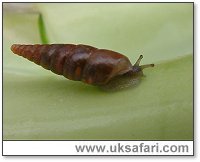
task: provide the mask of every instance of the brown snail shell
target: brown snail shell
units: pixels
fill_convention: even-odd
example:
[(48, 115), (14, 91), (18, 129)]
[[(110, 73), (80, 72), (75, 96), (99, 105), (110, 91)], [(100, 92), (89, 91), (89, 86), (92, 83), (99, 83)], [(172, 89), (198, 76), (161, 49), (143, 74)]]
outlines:
[(61, 75), (71, 80), (84, 82), (88, 84), (95, 85), (99, 85), (99, 86), (108, 84), (112, 79), (121, 76), (132, 76), (132, 78), (139, 78), (143, 75), (142, 70), (147, 67), (153, 67), (155, 64), (151, 64), (139, 66), (139, 64), (142, 58), (141, 54), (139, 58), (136, 63), (132, 65), (128, 58), (120, 53), (109, 50), (103, 49), (99, 49), (91, 46), (79, 44), (80, 45), (68, 44), (54, 44), (44, 45), (38, 44), (32, 45), (28, 45), (12, 44), (11, 49), (14, 53), (27, 59), (39, 65), (48, 70), (50, 70), (54, 73)]

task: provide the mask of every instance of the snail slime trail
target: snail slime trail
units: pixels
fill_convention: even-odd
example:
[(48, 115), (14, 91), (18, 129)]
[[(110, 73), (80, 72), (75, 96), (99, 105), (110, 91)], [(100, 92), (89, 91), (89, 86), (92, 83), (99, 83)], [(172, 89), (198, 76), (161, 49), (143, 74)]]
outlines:
[(13, 44), (11, 47), (12, 52), (29, 60), (39, 65), (48, 70), (51, 70), (54, 74), (62, 75), (68, 79), (76, 81), (81, 81), (87, 84), (98, 86), (104, 89), (120, 89), (135, 85), (138, 83), (143, 75), (143, 69), (154, 66), (155, 64), (139, 65), (141, 60), (143, 57), (141, 54), (140, 56), (134, 65), (132, 65), (128, 58), (120, 53), (109, 50), (103, 49), (99, 49), (88, 45), (84, 45), (80, 44), (79, 45), (69, 44), (41, 44), (29, 45)]

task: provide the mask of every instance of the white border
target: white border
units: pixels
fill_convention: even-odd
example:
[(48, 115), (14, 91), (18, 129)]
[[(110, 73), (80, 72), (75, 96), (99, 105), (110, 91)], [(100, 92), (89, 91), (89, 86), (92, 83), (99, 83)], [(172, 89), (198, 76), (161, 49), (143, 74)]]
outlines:
[[(200, 123), (199, 121), (200, 121), (199, 117), (197, 117), (197, 113), (198, 115), (200, 110), (199, 104), (200, 106), (200, 99), (196, 98), (200, 95), (198, 95), (199, 91), (199, 85), (197, 84), (197, 80), (200, 80), (200, 68), (199, 57), (196, 53), (200, 53), (198, 43), (199, 45), (199, 41), (200, 34), (197, 30), (199, 27), (200, 29), (199, 21), (200, 20), (198, 20), (200, 16), (199, 5), (200, 1), (198, 0), (175, 0), (177, 1), (169, 0), (159, 0), (161, 1), (155, 0), (152, 1), (148, 0), (143, 1), (145, 0), (135, 1), (127, 0), (124, 2), (195, 2), (195, 97), (195, 123), (195, 149), (195, 155), (199, 154), (200, 146), (199, 137), (200, 131), (200, 127), (196, 127), (197, 123)], [(198, 161), (200, 160), (200, 156), (196, 156), (196, 158), (194, 159), (189, 158), (189, 159), (184, 157), (180, 159), (179, 157), (178, 159), (175, 157), (170, 157), (170, 160), (181, 160), (181, 162), (194, 160)], [(15, 158), (2, 158), (1, 156), (1, 160), (14, 161), (31, 160), (29, 159), (33, 157), (27, 157), (19, 158), (21, 157)], [(141, 161), (147, 161), (149, 162), (157, 160), (165, 160), (161, 157), (142, 157)], [(3, 2), (46, 2), (48, 1), (29, 0), (25, 1), (13, 0), (9, 0), (5, 1), (0, 1)], [(38, 161), (36, 162), (54, 160), (50, 157), (46, 157), (44, 160), (44, 158), (40, 160), (41, 159), (30, 159), (33, 161)], [(93, 160), (95, 159), (85, 159), (87, 158), (81, 159), (80, 158), (78, 159), (82, 161), (87, 160)], [(85, 1), (78, 0), (80, 1), (75, 0), (73, 1), (69, 1), (72, 2), (85, 2)], [(114, 0), (116, 1), (111, 0), (108, 2), (120, 2), (122, 1)], [(116, 161), (121, 159), (117, 159), (115, 158), (113, 159), (108, 159), (110, 160), (114, 160)], [(2, 73), (2, 67), (1, 65), (0, 68), (0, 73)], [(50, 0), (47, 2), (55, 2), (55, 0)], [(94, 1), (97, 2), (104, 2), (106, 1), (97, 0), (99, 1)], [(101, 157), (101, 159), (96, 158), (95, 160), (101, 160), (104, 157)], [(2, 88), (2, 81), (0, 84), (0, 88)], [(127, 159), (124, 160), (134, 160), (131, 158)], [(0, 64), (2, 65), (2, 61), (0, 58)], [(1, 106), (2, 104), (2, 96), (0, 97), (1, 99)], [(93, 1), (87, 0), (86, 2), (91, 2)], [(2, 46), (0, 46), (0, 50), (2, 51)], [(66, 1), (58, 1), (61, 2), (68, 2)], [(2, 22), (2, 17), (0, 17), (1, 21)], [(0, 12), (2, 13), (2, 7)], [(1, 30), (1, 36), (2, 34), (2, 29)], [(1, 40), (0, 39), (2, 45), (2, 38)], [(65, 159), (59, 159), (62, 160), (67, 160)], [(1, 134), (0, 134), (1, 136), (3, 135)], [(2, 24), (1, 25), (2, 28)]]
[[(193, 141), (4, 141), (3, 144), (4, 146), (3, 155), (193, 155)], [(100, 146), (102, 149), (99, 150)]]

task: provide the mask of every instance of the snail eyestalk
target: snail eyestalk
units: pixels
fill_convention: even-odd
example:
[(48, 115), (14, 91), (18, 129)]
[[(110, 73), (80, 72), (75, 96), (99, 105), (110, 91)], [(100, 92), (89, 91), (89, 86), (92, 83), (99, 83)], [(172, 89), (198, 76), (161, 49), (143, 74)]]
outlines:
[(142, 70), (149, 67), (154, 67), (154, 64), (145, 64), (147, 65), (142, 65), (140, 66), (141, 70)]
[(139, 66), (140, 63), (143, 57), (143, 55), (140, 55), (138, 59), (134, 65), (135, 66)]
[(132, 72), (131, 73), (136, 76), (144, 76), (142, 70), (143, 72), (143, 69), (150, 67), (154, 67), (154, 64), (148, 64), (139, 66), (141, 65), (139, 65), (141, 61), (141, 60), (143, 57), (141, 54), (136, 62), (132, 67)]

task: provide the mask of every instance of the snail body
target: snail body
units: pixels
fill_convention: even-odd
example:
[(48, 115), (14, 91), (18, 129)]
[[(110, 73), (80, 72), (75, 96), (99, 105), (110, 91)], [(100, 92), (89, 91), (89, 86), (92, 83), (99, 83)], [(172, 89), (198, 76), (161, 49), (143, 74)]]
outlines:
[(71, 80), (77, 81), (81, 81), (85, 83), (93, 85), (102, 86), (109, 84), (113, 79), (121, 77), (140, 78), (143, 76), (142, 70), (147, 67), (153, 67), (155, 64), (151, 64), (139, 66), (139, 64), (142, 58), (141, 54), (139, 58), (136, 63), (132, 65), (128, 58), (120, 53), (109, 50), (103, 49), (99, 49), (91, 46), (85, 45), (79, 44), (81, 45), (67, 44), (56, 44), (42, 45), (38, 44), (34, 45), (27, 45), (13, 44), (11, 47), (12, 52), (29, 60), (39, 65), (48, 70), (50, 70), (54, 73), (61, 75)]

